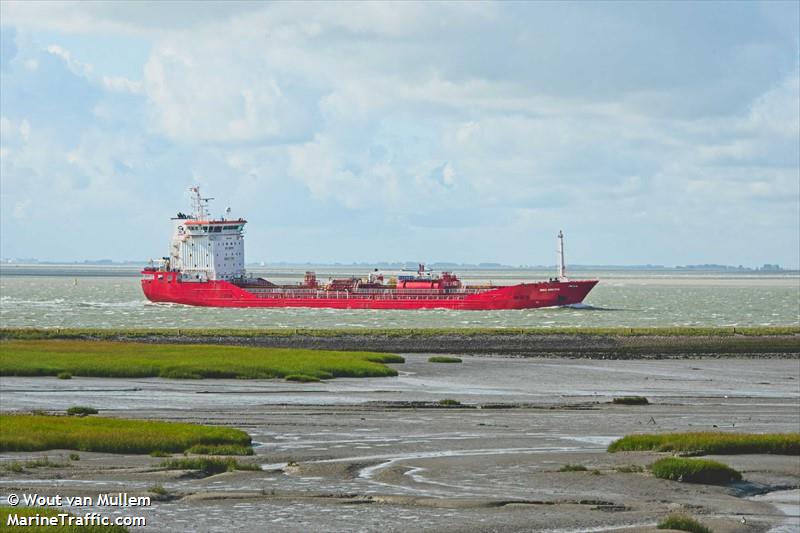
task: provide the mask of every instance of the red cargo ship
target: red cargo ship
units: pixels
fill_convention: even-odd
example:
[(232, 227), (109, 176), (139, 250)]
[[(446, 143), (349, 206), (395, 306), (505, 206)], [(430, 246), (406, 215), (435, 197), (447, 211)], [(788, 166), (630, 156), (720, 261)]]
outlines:
[(192, 187), (193, 211), (191, 215), (180, 213), (173, 219), (173, 233), (170, 254), (142, 271), (142, 288), (146, 297), (153, 302), (167, 302), (199, 306), (228, 307), (298, 307), (360, 309), (431, 309), (486, 310), (520, 309), (580, 304), (599, 280), (569, 280), (566, 276), (563, 247), (563, 232), (558, 233), (558, 276), (547, 281), (524, 283), (508, 286), (464, 285), (453, 272), (435, 274), (422, 266), (414, 273), (404, 272), (390, 278), (376, 271), (364, 278), (358, 277), (331, 280), (323, 284), (318, 281), (314, 272), (307, 272), (302, 283), (290, 285), (277, 285), (265, 279), (247, 276), (244, 266), (244, 219), (210, 218), (207, 208), (210, 198), (202, 198), (197, 187)]

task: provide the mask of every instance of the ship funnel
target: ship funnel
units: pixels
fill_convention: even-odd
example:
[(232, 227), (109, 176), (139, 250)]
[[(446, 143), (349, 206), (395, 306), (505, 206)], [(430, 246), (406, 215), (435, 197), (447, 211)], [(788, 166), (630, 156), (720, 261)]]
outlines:
[(564, 253), (564, 238), (563, 231), (560, 230), (558, 234), (558, 279), (561, 281), (567, 281)]

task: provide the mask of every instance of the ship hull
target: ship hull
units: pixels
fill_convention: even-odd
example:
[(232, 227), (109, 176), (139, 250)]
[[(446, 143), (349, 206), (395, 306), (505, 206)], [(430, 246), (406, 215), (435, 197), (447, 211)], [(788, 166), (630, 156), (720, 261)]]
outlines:
[(299, 287), (295, 289), (275, 289), (264, 291), (249, 290), (226, 281), (185, 282), (180, 280), (177, 272), (164, 272), (157, 275), (149, 275), (142, 279), (142, 289), (149, 301), (211, 307), (267, 307), (271, 308), (292, 307), (354, 309), (408, 309), (505, 310), (561, 306), (581, 303), (586, 296), (596, 284), (598, 280), (557, 281), (518, 284), (475, 291), (450, 292), (442, 291), (417, 292), (389, 289), (378, 291), (359, 292), (315, 290)]

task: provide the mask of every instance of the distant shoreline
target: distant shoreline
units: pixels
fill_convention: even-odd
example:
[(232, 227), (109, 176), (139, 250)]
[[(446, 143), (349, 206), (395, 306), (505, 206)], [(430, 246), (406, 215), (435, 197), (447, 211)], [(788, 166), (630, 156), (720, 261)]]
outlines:
[(568, 357), (602, 359), (648, 359), (710, 357), (759, 357), (800, 358), (800, 326), (783, 327), (691, 328), (589, 328), (517, 329), (329, 329), (211, 330), (185, 329), (0, 329), (0, 339), (75, 339), (174, 344), (209, 344), (400, 353), (435, 353), (497, 355), (521, 357)]
[[(800, 274), (800, 269), (793, 267), (782, 267), (776, 264), (766, 264), (762, 266), (752, 267), (717, 264), (683, 265), (668, 266), (651, 264), (639, 265), (597, 265), (573, 264), (568, 267), (570, 272), (632, 272), (669, 274), (678, 273), (758, 274), (762, 275), (777, 274)], [(104, 268), (113, 270), (138, 271), (149, 263), (145, 261), (80, 261), (74, 262), (42, 261), (18, 261), (0, 260), (0, 273), (14, 275), (15, 271), (29, 269), (55, 269), (59, 268), (80, 269), (99, 271)], [(385, 270), (416, 269), (419, 263), (405, 262), (348, 263), (302, 263), (278, 262), (276, 263), (248, 263), (245, 267), (254, 272), (262, 272), (267, 270), (344, 269), (357, 271), (377, 269)], [(555, 265), (508, 265), (496, 263), (458, 263), (430, 262), (425, 264), (437, 271), (516, 271), (555, 272)]]

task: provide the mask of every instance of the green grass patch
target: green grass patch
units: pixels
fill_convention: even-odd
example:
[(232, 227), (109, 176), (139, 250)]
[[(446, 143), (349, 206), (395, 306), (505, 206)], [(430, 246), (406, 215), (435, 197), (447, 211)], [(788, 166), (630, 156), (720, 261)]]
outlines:
[(98, 414), (98, 410), (94, 408), (85, 406), (72, 406), (65, 411), (68, 416), (85, 416), (89, 415)]
[(155, 494), (163, 496), (168, 494), (168, 492), (160, 483), (149, 488), (148, 491)]
[(250, 446), (231, 445), (211, 445), (200, 444), (191, 447), (185, 451), (185, 453), (201, 455), (226, 455), (247, 456), (255, 454)]
[(320, 378), (303, 374), (291, 374), (283, 378), (287, 381), (300, 382), (304, 383), (311, 382), (319, 382)]
[(24, 467), (29, 469), (36, 468), (44, 468), (48, 467), (53, 468), (58, 468), (70, 466), (69, 464), (65, 463), (59, 463), (51, 461), (48, 456), (45, 456), (30, 460), (29, 460), (24, 463)]
[(433, 363), (461, 363), (463, 360), (457, 357), (443, 356), (433, 356), (428, 359), (428, 362)]
[(161, 467), (170, 470), (196, 470), (207, 476), (218, 474), (224, 472), (230, 472), (238, 470), (261, 470), (258, 465), (245, 464), (239, 463), (235, 458), (221, 458), (200, 457), (196, 458), (174, 459), (163, 461), (160, 465)]
[(14, 461), (6, 463), (2, 466), (3, 470), (10, 473), (22, 473), (25, 469), (44, 468), (50, 467), (51, 468), (62, 468), (72, 466), (68, 463), (58, 463), (52, 461), (46, 456), (33, 459), (24, 462)]
[(578, 464), (565, 464), (559, 468), (558, 472), (583, 472), (589, 470), (585, 466)]
[(438, 404), (442, 406), (460, 406), (461, 402), (457, 400), (453, 399), (442, 399), (438, 401)]
[(632, 464), (630, 465), (624, 465), (616, 467), (615, 471), (622, 473), (640, 473), (644, 472), (644, 467), (638, 465)]
[(3, 470), (10, 473), (20, 473), (24, 471), (24, 467), (23, 464), (17, 461), (11, 461), (13, 462), (6, 463), (2, 465)]
[(219, 345), (147, 344), (142, 343), (72, 340), (39, 340), (31, 341), (10, 340), (0, 342), (0, 376), (45, 376), (68, 372), (76, 376), (113, 377), (158, 377), (184, 379), (221, 378), (264, 379), (304, 376), (319, 379), (328, 379), (336, 377), (375, 377), (394, 376), (398, 373), (384, 363), (401, 363), (405, 360), (398, 355), (366, 352), (350, 352), (292, 349), (265, 348)]
[(121, 526), (79, 526), (75, 525), (71, 526), (66, 525), (62, 526), (34, 526), (12, 525), (9, 522), (9, 515), (16, 515), (20, 520), (24, 517), (33, 517), (37, 516), (56, 517), (60, 514), (66, 513), (75, 516), (74, 513), (70, 513), (58, 508), (22, 507), (0, 506), (0, 530), (12, 532), (41, 533), (129, 533), (128, 529)]
[(57, 374), (57, 378), (63, 380), (67, 380), (72, 379), (72, 374), (69, 372), (60, 372)]
[(703, 525), (696, 520), (690, 517), (679, 515), (671, 515), (658, 523), (657, 528), (682, 531), (686, 531), (692, 533), (713, 533), (711, 529)]
[(233, 445), (249, 448), (251, 440), (247, 433), (239, 429), (192, 424), (142, 420), (115, 419), (98, 417), (78, 417), (23, 415), (0, 415), (0, 451), (33, 451), (57, 449), (98, 452), (144, 454), (156, 451), (179, 453), (199, 444), (212, 445)]
[(692, 483), (713, 484), (721, 485), (742, 480), (741, 473), (730, 467), (720, 462), (711, 460), (674, 457), (667, 457), (654, 462), (650, 467), (653, 474), (659, 478)]
[(629, 435), (611, 443), (608, 448), (608, 452), (633, 451), (685, 452), (703, 452), (707, 454), (763, 454), (800, 455), (800, 433), (783, 433), (761, 434), (710, 432), (690, 432), (688, 433), (646, 434)]
[(613, 398), (612, 402), (613, 404), (632, 405), (648, 405), (649, 401), (646, 397), (640, 396), (626, 396), (622, 397), (617, 397)]
[(800, 325), (785, 326), (719, 327), (575, 327), (489, 328), (259, 328), (63, 328), (0, 328), (0, 339), (38, 340), (47, 339), (80, 339), (109, 340), (145, 338), (149, 339), (181, 336), (239, 338), (304, 336), (311, 337), (370, 336), (397, 337), (421, 337), (447, 335), (471, 336), (484, 335), (534, 335), (633, 336), (673, 337), (678, 336), (771, 336), (800, 335)]
[[(150, 456), (156, 458), (162, 458), (171, 457), (172, 454), (161, 450), (154, 450), (150, 452), (149, 453)], [(187, 452), (188, 454), (188, 449)]]

